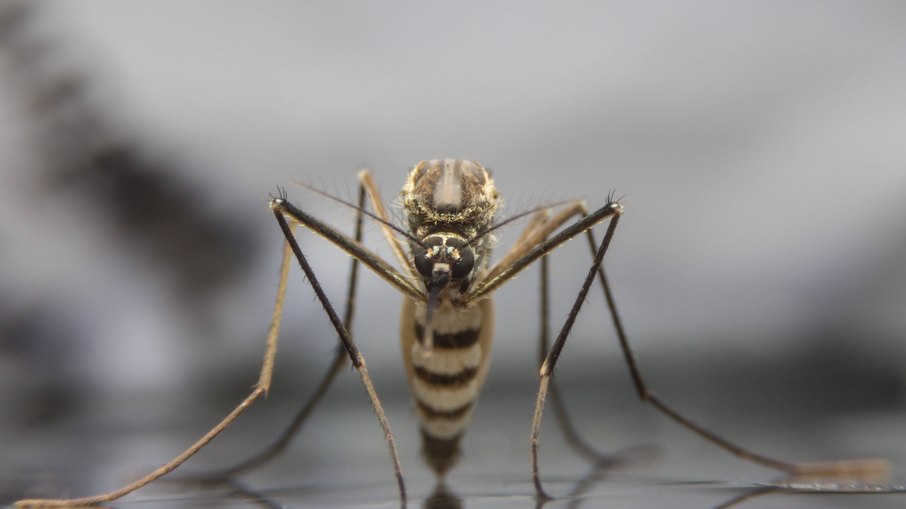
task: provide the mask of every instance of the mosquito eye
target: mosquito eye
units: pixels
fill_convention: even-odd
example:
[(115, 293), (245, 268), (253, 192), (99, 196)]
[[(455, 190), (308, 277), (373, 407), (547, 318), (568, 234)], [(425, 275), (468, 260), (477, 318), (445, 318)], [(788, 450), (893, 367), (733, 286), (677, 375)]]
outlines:
[(414, 261), (415, 266), (421, 276), (425, 278), (429, 278), (432, 276), (433, 266), (433, 261), (428, 259), (427, 252), (424, 248), (419, 246), (413, 249)]
[(454, 262), (452, 266), (451, 278), (455, 280), (465, 279), (471, 272), (474, 265), (474, 254), (471, 248), (466, 247), (459, 249), (459, 259)]
[(430, 235), (422, 241), (421, 245), (415, 246), (412, 252), (416, 268), (421, 276), (427, 279), (432, 277), (434, 265), (438, 260), (444, 240), (441, 236), (435, 235)]

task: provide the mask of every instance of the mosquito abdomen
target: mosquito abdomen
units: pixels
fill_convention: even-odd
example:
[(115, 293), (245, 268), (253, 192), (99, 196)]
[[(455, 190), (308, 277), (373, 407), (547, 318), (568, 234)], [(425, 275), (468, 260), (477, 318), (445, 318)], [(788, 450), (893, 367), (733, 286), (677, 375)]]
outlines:
[(421, 426), (423, 458), (438, 475), (442, 475), (455, 465), (460, 453), (460, 441), (471, 418), (473, 409), (486, 377), (489, 366), (491, 341), (493, 336), (493, 305), (490, 299), (483, 300), (476, 305), (463, 309), (446, 306), (437, 310), (434, 316), (434, 344), (429, 354), (421, 343), (424, 330), (424, 307), (408, 299), (404, 302), (401, 323), (402, 350), (408, 378)]

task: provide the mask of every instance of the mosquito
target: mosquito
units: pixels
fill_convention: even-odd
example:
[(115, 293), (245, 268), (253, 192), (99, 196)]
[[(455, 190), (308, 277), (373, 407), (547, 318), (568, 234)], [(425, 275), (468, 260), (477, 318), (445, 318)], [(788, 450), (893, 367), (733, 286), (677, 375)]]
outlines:
[[(400, 195), (406, 224), (399, 227), (392, 222), (369, 170), (360, 171), (358, 205), (354, 237), (347, 236), (293, 205), (282, 190), (268, 203), (285, 238), (275, 304), (258, 381), (252, 390), (225, 418), (174, 459), (140, 479), (108, 493), (73, 499), (31, 499), (17, 501), (16, 507), (67, 507), (96, 505), (116, 500), (171, 472), (215, 438), (257, 399), (268, 392), (271, 384), (286, 291), (293, 258), (298, 262), (341, 341), (335, 361), (313, 396), (277, 441), (254, 457), (209, 477), (220, 480), (261, 464), (282, 450), (325, 392), (347, 357), (361, 378), (387, 442), (402, 505), (406, 503), (406, 492), (395, 439), (362, 355), (350, 332), (358, 267), (361, 263), (407, 297), (402, 308), (400, 333), (404, 366), (420, 424), (423, 458), (441, 480), (460, 457), (460, 444), (489, 370), (494, 327), (493, 292), (539, 259), (542, 273), (540, 325), (543, 360), (540, 364), (538, 392), (530, 432), (532, 478), (538, 500), (552, 499), (543, 488), (539, 471), (539, 434), (548, 391), (555, 397), (551, 377), (582, 305), (596, 280), (603, 290), (617, 339), (639, 398), (690, 431), (745, 460), (793, 475), (837, 475), (888, 472), (889, 463), (876, 459), (807, 463), (784, 462), (746, 449), (692, 421), (659, 398), (647, 386), (631, 350), (602, 263), (625, 208), (610, 192), (605, 205), (589, 213), (583, 201), (577, 200), (538, 209), (494, 222), (501, 200), (490, 173), (477, 162), (451, 159), (420, 161), (409, 173)], [(556, 339), (548, 350), (547, 255), (579, 234), (587, 237), (592, 257), (588, 271)], [(352, 257), (345, 317), (341, 319), (326, 296), (292, 231), (300, 225), (323, 237)], [(490, 263), (495, 230), (524, 216), (532, 216), (512, 247), (496, 263)], [(378, 223), (399, 267), (395, 267), (362, 244), (362, 223), (366, 216)], [(597, 242), (591, 229), (604, 221), (608, 222), (601, 242)], [(369, 201), (373, 212), (365, 210)]]

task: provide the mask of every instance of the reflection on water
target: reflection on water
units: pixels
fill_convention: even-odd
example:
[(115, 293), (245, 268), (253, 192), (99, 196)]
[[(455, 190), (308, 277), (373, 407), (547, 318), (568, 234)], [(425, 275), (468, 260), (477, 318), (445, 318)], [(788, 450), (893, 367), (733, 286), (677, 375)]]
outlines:
[(114, 505), (125, 507), (139, 504), (143, 507), (218, 507), (222, 508), (255, 507), (270, 509), (289, 507), (399, 507), (431, 509), (532, 508), (539, 509), (597, 507), (609, 502), (628, 508), (683, 507), (710, 509), (727, 509), (733, 507), (859, 507), (872, 508), (901, 507), (901, 496), (906, 496), (906, 486), (892, 483), (877, 483), (835, 479), (813, 479), (806, 481), (783, 479), (771, 482), (746, 484), (721, 481), (675, 481), (651, 478), (634, 478), (610, 474), (609, 468), (593, 467), (584, 476), (572, 481), (558, 481), (555, 485), (563, 494), (550, 501), (540, 501), (534, 498), (530, 483), (512, 484), (513, 492), (500, 491), (501, 485), (491, 486), (495, 479), (489, 479), (484, 486), (481, 480), (473, 479), (465, 487), (471, 494), (463, 497), (444, 482), (437, 482), (432, 492), (425, 498), (412, 498), (404, 505), (392, 498), (371, 498), (374, 486), (292, 487), (257, 489), (250, 484), (236, 480), (205, 490), (187, 488), (184, 496), (168, 495), (118, 503)]
[[(596, 430), (588, 406), (580, 403), (577, 424), (594, 444), (634, 444), (615, 454), (623, 460), (596, 467), (571, 451), (552, 417), (542, 437), (541, 470), (547, 491), (556, 499), (542, 504), (535, 499), (530, 473), (525, 412), (513, 411), (508, 401), (484, 400), (478, 421), (465, 438), (463, 463), (443, 482), (438, 483), (419, 457), (417, 427), (405, 404), (388, 405), (398, 438), (410, 497), (407, 508), (593, 508), (598, 507), (643, 508), (814, 507), (898, 508), (906, 504), (906, 491), (899, 476), (887, 481), (864, 479), (774, 479), (775, 474), (735, 459), (670, 424), (644, 418), (644, 409), (624, 423), (607, 418), (606, 430)], [(173, 481), (190, 471), (231, 464), (264, 444), (267, 432), (279, 429), (275, 415), (264, 415), (259, 422), (241, 423), (207, 456), (177, 472), (171, 482), (156, 483), (110, 506), (151, 508), (330, 507), (398, 508), (399, 504), (386, 450), (366, 405), (325, 406), (286, 454), (260, 470), (214, 487)], [(31, 448), (16, 440), (5, 441), (0, 483), (4, 504), (24, 495), (59, 493), (82, 494), (111, 487), (161, 460), (191, 438), (192, 429), (144, 429), (87, 436), (91, 428), (75, 430), (64, 440), (51, 439), (43, 444), (54, 450), (41, 451), (30, 438)], [(732, 419), (733, 434), (794, 459), (853, 457), (853, 451), (886, 451), (893, 463), (903, 465), (902, 414), (839, 422), (825, 430), (814, 426), (798, 433), (771, 427), (745, 429)], [(24, 462), (25, 452), (44, 458)], [(23, 466), (41, 463), (45, 466), (23, 471)], [(839, 453), (814, 451), (829, 446)], [(65, 458), (55, 454), (62, 451), (73, 454)], [(81, 464), (72, 458), (85, 458), (89, 463)]]
[(424, 507), (426, 509), (460, 509), (464, 507), (461, 499), (449, 490), (444, 482), (438, 482), (432, 494), (425, 500)]
[[(574, 424), (564, 435), (555, 410), (546, 415), (541, 438), (540, 469), (544, 487), (556, 499), (542, 504), (534, 498), (528, 441), (535, 389), (531, 379), (512, 388), (492, 378), (463, 442), (463, 459), (441, 484), (420, 458), (418, 426), (404, 389), (386, 391), (385, 406), (398, 443), (409, 496), (407, 508), (561, 508), (610, 506), (623, 508), (826, 507), (901, 508), (906, 502), (901, 479), (775, 479), (776, 473), (734, 458), (636, 401), (627, 387), (622, 364), (602, 370), (614, 378), (592, 388), (574, 386), (577, 371), (565, 372), (561, 379)], [(292, 393), (284, 388), (251, 410), (212, 445), (175, 472), (167, 482), (157, 482), (111, 505), (161, 508), (210, 507), (377, 507), (396, 508), (400, 505), (386, 446), (354, 376), (340, 376), (328, 399), (313, 414), (287, 452), (260, 469), (245, 473), (230, 482), (205, 486), (175, 481), (191, 474), (229, 466), (263, 448), (286, 426), (300, 402), (278, 397)], [(167, 395), (153, 400), (134, 399), (91, 413), (55, 428), (1, 431), (3, 452), (0, 456), (0, 504), (32, 496), (84, 495), (108, 490), (140, 476), (173, 456), (216, 421), (230, 402), (207, 402), (188, 414)], [(799, 392), (757, 389), (777, 396), (771, 400), (751, 397), (739, 386), (732, 386), (733, 377), (722, 374), (722, 391), (705, 393), (709, 385), (688, 377), (668, 388), (687, 412), (717, 431), (756, 450), (794, 461), (884, 457), (896, 465), (906, 465), (905, 414), (895, 407), (868, 406), (843, 410), (833, 406), (805, 406), (798, 393), (818, 394), (836, 387), (776, 383), (797, 388)], [(711, 404), (702, 405), (701, 394), (707, 394)], [(660, 373), (670, 366), (658, 366), (652, 372)]]

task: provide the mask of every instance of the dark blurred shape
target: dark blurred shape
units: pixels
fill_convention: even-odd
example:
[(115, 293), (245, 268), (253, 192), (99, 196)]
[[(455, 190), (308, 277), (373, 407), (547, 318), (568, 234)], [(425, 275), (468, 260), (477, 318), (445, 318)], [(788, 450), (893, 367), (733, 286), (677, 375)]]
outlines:
[(247, 268), (254, 254), (254, 236), (236, 220), (223, 220), (220, 214), (205, 209), (198, 198), (203, 194), (173, 177), (174, 165), (151, 158), (129, 144), (113, 143), (95, 148), (86, 159), (51, 166), (51, 176), (62, 189), (77, 192), (106, 208), (105, 215), (127, 243), (139, 242), (144, 259), (151, 261), (156, 269), (170, 272), (177, 295), (194, 308), (204, 305), (207, 296), (221, 291)]
[(461, 499), (450, 491), (443, 482), (438, 482), (435, 486), (433, 493), (425, 500), (424, 507), (426, 509), (460, 509), (463, 507), (463, 503)]
[(25, 2), (19, 1), (9, 1), (0, 8), (0, 43), (7, 44), (9, 40), (13, 40), (20, 36), (19, 32), (25, 25), (29, 21), (28, 17), (32, 14), (32, 7)]
[(225, 210), (214, 210), (206, 205), (205, 191), (185, 180), (186, 169), (177, 161), (151, 153), (145, 141), (119, 127), (116, 118), (92, 97), (92, 80), (81, 72), (62, 69), (59, 60), (66, 60), (62, 45), (34, 32), (31, 21), (37, 15), (36, 4), (13, 2), (0, 10), (0, 46), (11, 63), (12, 71), (4, 74), (24, 103), (38, 128), (29, 148), (40, 157), (43, 173), (35, 176), (53, 196), (64, 192), (92, 209), (87, 221), (102, 219), (113, 228), (116, 242), (149, 263), (149, 270), (168, 274), (174, 294), (191, 320), (208, 316), (205, 305), (217, 305), (216, 299), (207, 298), (223, 291), (244, 274), (253, 260), (257, 244), (255, 234), (249, 223)]
[(10, 302), (6, 295), (0, 293), (0, 364), (3, 374), (2, 383), (8, 390), (4, 392), (12, 396), (12, 401), (4, 403), (5, 413), (4, 420), (15, 425), (31, 427), (45, 425), (66, 416), (79, 405), (83, 388), (75, 369), (73, 346), (78, 343), (72, 322), (61, 317), (57, 309), (45, 304), (17, 305)]
[[(186, 177), (192, 173), (174, 157), (154, 152), (151, 141), (128, 129), (86, 71), (80, 69), (65, 43), (39, 31), (40, 3), (10, 1), (0, 5), (0, 86), (6, 98), (21, 103), (26, 122), (9, 128), (30, 134), (23, 149), (33, 154), (37, 172), (16, 175), (41, 202), (66, 204), (68, 214), (83, 222), (86, 231), (103, 226), (110, 231), (110, 256), (134, 259), (140, 278), (164, 280), (182, 320), (196, 330), (192, 338), (209, 339), (220, 298), (250, 269), (258, 243), (250, 222), (227, 209), (215, 207), (208, 191)], [(0, 363), (8, 365), (3, 374), (10, 396), (0, 403), (8, 421), (21, 425), (47, 424), (72, 414), (80, 405), (79, 393), (88, 385), (85, 366), (91, 359), (78, 358), (86, 333), (66, 313), (66, 302), (54, 302), (55, 295), (37, 294), (22, 296), (9, 290), (0, 296)], [(0, 266), (0, 271), (13, 271), (20, 261), (5, 259)]]

